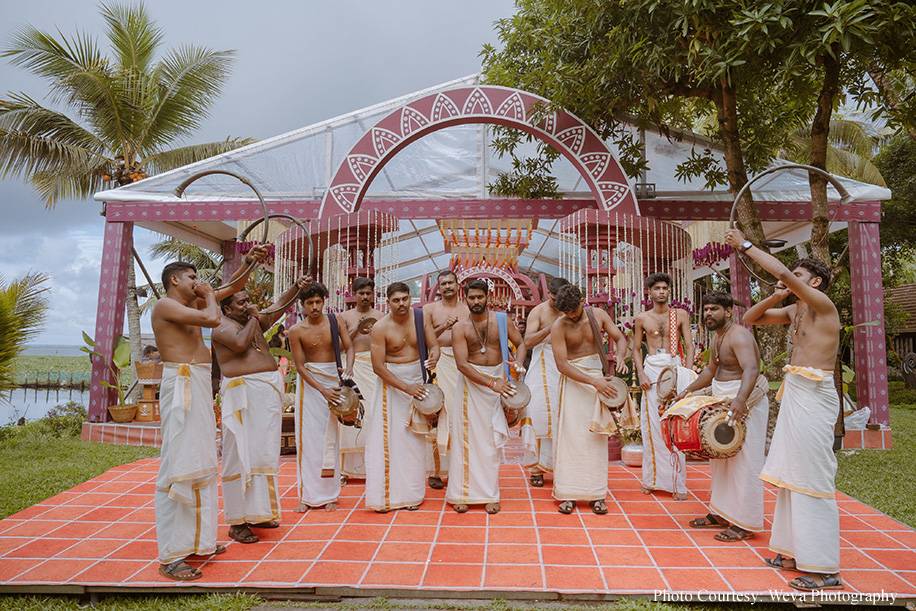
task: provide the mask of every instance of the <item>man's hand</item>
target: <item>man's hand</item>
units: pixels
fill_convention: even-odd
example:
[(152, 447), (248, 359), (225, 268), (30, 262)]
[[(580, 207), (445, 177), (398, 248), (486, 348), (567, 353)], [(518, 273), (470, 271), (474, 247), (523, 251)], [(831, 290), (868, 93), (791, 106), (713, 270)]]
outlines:
[(267, 244), (260, 244), (253, 247), (245, 256), (245, 262), (250, 264), (253, 261), (263, 261), (269, 253), (269, 249)]
[(341, 373), (342, 380), (352, 380), (353, 374), (352, 368), (338, 368)]
[(506, 379), (500, 378), (495, 378), (490, 386), (495, 393), (505, 396), (512, 396), (516, 394), (516, 387)]
[(733, 398), (728, 403), (729, 410), (727, 414), (726, 423), (732, 427), (737, 422), (745, 419), (747, 415), (747, 404), (743, 401), (738, 401), (737, 398)]
[(359, 330), (360, 334), (366, 335), (370, 335), (375, 323), (367, 324), (363, 324), (363, 320), (364, 321), (368, 320), (373, 317), (367, 316), (360, 320), (357, 326)]
[(615, 357), (616, 368), (615, 368), (617, 373), (625, 374), (629, 372), (629, 369), (626, 364), (624, 359)]
[(617, 389), (610, 383), (609, 378), (597, 378), (592, 384), (599, 393), (609, 398), (615, 398), (618, 393)]
[(246, 315), (250, 317), (256, 317), (260, 314), (259, 313), (257, 306), (253, 303), (251, 303), (246, 310)]
[(312, 282), (312, 276), (300, 276), (295, 282), (300, 292), (304, 292), (311, 286)]
[(672, 397), (671, 403), (674, 404), (685, 398), (688, 393), (688, 392), (685, 388), (685, 390), (678, 393), (673, 399)]
[(651, 389), (652, 384), (644, 372), (639, 372), (638, 377), (639, 382), (641, 390), (647, 391)]
[(436, 368), (437, 360), (438, 362), (438, 357), (434, 358), (430, 356), (424, 363), (425, 368), (430, 371), (434, 370)]
[(726, 244), (736, 249), (740, 249), (746, 239), (745, 235), (740, 230), (734, 229), (727, 229), (724, 236)]
[(524, 366), (518, 363), (514, 360), (508, 360), (504, 363), (510, 365), (514, 370), (520, 374), (526, 373)]
[(423, 387), (425, 385), (418, 383), (408, 385), (404, 392), (409, 395), (416, 399), (420, 400), (425, 399), (428, 395), (428, 391)]
[(199, 282), (193, 285), (193, 290), (195, 294), (199, 297), (204, 298), (210, 295), (213, 295), (214, 293), (212, 286), (206, 282)]
[(791, 289), (787, 288), (780, 280), (775, 286), (774, 291), (771, 296), (777, 299), (777, 302), (785, 299), (792, 294)]
[(340, 405), (343, 401), (342, 396), (340, 392), (340, 387), (335, 387), (333, 388), (324, 388), (320, 390), (323, 397), (327, 400), (329, 404)]
[(445, 330), (451, 329), (458, 321), (457, 315), (452, 314), (447, 317), (445, 325)]

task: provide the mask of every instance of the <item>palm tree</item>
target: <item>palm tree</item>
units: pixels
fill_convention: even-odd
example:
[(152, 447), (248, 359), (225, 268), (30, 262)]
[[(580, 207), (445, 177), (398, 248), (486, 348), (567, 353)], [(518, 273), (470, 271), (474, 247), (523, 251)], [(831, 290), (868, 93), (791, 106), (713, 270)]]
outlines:
[[(201, 144), (177, 146), (201, 126), (229, 76), (235, 51), (218, 51), (187, 45), (157, 55), (163, 35), (141, 3), (131, 6), (103, 3), (100, 7), (111, 52), (107, 56), (90, 35), (81, 32), (69, 38), (61, 34), (59, 38), (30, 26), (21, 27), (1, 55), (50, 83), (49, 108), (22, 92), (0, 100), (0, 177), (19, 177), (34, 187), (49, 209), (63, 198), (84, 198), (102, 189), (126, 185), (156, 173), (191, 163), (251, 143), (251, 139), (233, 139)], [(133, 264), (128, 269), (127, 309), (133, 359), (140, 360), (139, 311)]]
[(14, 385), (11, 367), (14, 359), (19, 355), (26, 345), (41, 329), (48, 306), (48, 299), (45, 293), (49, 288), (41, 286), (48, 278), (48, 274), (30, 273), (7, 284), (0, 274), (0, 391), (5, 391)]
[[(856, 120), (839, 118), (830, 120), (829, 129), (826, 170), (833, 174), (876, 185), (887, 187), (883, 177), (871, 160), (877, 153), (884, 139), (882, 135), (877, 133), (867, 124)], [(780, 158), (804, 164), (809, 163), (811, 144), (811, 124), (804, 124), (796, 128), (789, 136), (788, 140), (778, 154)]]

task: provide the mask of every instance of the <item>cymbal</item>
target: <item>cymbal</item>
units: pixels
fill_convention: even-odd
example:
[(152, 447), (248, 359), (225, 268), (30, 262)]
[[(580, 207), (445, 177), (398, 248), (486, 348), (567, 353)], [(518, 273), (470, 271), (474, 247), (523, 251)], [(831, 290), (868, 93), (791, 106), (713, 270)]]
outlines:
[(371, 328), (377, 321), (377, 319), (373, 317), (367, 317), (359, 322), (357, 327), (357, 331), (361, 333), (367, 332), (365, 331)]

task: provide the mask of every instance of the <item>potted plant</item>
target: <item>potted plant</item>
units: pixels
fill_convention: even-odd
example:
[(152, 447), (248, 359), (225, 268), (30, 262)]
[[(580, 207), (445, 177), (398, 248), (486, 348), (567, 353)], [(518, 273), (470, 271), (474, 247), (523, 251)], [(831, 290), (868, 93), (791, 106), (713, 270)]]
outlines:
[(640, 467), (642, 463), (643, 449), (641, 431), (639, 427), (633, 428), (620, 428), (616, 434), (622, 445), (621, 452), (621, 461), (626, 465), (632, 467)]
[[(118, 394), (118, 404), (114, 406), (109, 406), (108, 410), (114, 422), (123, 423), (132, 421), (136, 415), (138, 404), (127, 404), (121, 372), (130, 366), (130, 348), (129, 343), (124, 337), (119, 335), (115, 342), (111, 360), (107, 362), (107, 366), (111, 372), (116, 384), (112, 384), (106, 381), (101, 381), (102, 386), (116, 390)], [(103, 354), (97, 351), (99, 345), (83, 331), (83, 338), (86, 345), (80, 348), (80, 350), (98, 358), (105, 358)]]

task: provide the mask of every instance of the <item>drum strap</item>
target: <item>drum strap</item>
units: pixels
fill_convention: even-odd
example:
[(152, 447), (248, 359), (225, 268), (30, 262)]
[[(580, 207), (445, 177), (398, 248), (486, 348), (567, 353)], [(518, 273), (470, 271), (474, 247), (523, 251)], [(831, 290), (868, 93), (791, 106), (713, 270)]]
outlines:
[(329, 321), (330, 331), (333, 349), (336, 362), (339, 383), (342, 382), (342, 378), (340, 378), (342, 365), (340, 351), (340, 338), (338, 321), (335, 314), (330, 312), (327, 314)]
[(415, 307), (413, 308), (414, 317), (414, 321), (417, 338), (417, 342), (423, 383), (426, 384), (430, 382), (430, 374), (425, 365), (428, 358), (428, 349), (426, 344), (424, 323), (423, 312), (422, 308)]
[(499, 339), (505, 375), (507, 380), (512, 380), (510, 369), (508, 362), (509, 358), (508, 333), (508, 317), (506, 312), (495, 312), (498, 329)]
[(610, 370), (604, 343), (601, 338), (600, 329), (591, 307), (586, 306), (582, 308), (587, 316), (592, 332), (593, 340), (602, 364), (602, 372), (605, 377), (609, 375)]

